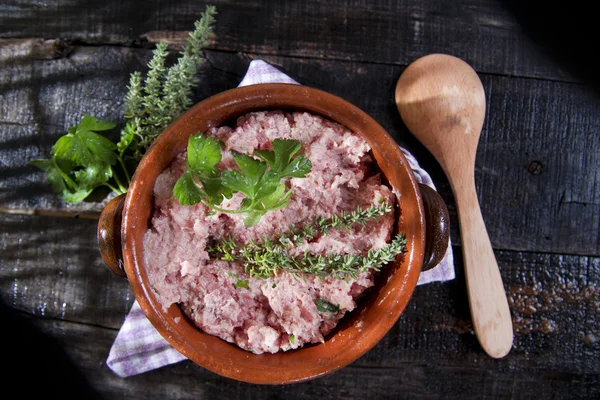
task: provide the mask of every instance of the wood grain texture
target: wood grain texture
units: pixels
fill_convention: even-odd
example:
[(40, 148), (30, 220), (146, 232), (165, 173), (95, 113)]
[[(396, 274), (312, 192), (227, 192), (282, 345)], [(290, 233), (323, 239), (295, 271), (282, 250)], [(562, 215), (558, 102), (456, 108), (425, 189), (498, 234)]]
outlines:
[[(497, 368), (501, 371), (530, 371), (541, 367), (545, 370), (573, 374), (600, 374), (600, 365), (596, 362), (600, 354), (600, 258), (505, 251), (496, 252), (509, 299), (515, 331), (515, 342), (509, 357), (502, 360), (492, 360), (480, 348), (475, 337), (465, 294), (463, 262), (459, 247), (455, 247), (457, 279), (443, 284), (434, 284), (418, 287), (400, 320), (377, 346), (359, 361), (358, 365), (371, 368), (400, 368), (408, 362), (424, 362), (428, 365), (459, 365), (481, 368)], [(116, 277), (103, 266), (94, 237), (96, 225), (91, 221), (32, 216), (1, 216), (0, 244), (4, 254), (0, 271), (0, 291), (4, 303), (26, 314), (41, 318), (106, 328), (114, 331), (120, 327), (133, 301), (127, 281)], [(104, 362), (106, 351), (97, 362)]]
[[(406, 65), (421, 56), (435, 51), (452, 54), (468, 61), (479, 72), (564, 80), (574, 80), (559, 65), (543, 55), (524, 33), (514, 17), (502, 3), (494, 0), (463, 0), (450, 3), (442, 0), (412, 1), (408, 0), (375, 2), (363, 0), (349, 2), (345, 0), (319, 1), (272, 1), (219, 0), (207, 2), (217, 7), (219, 13), (216, 37), (210, 47), (215, 50), (240, 51), (266, 55), (282, 55), (307, 58), (352, 60), (361, 62)], [(153, 41), (164, 39), (180, 42), (205, 7), (206, 2), (148, 0), (142, 7), (134, 0), (87, 1), (79, 0), (58, 1), (19, 0), (10, 6), (0, 6), (0, 38), (63, 38), (76, 43), (94, 44), (139, 45), (144, 37)]]
[(469, 302), (474, 329), (482, 348), (493, 358), (501, 358), (507, 355), (512, 347), (513, 331), (508, 303), (500, 274), (478, 201), (474, 180), (475, 157), (486, 111), (485, 94), (482, 83), (475, 71), (466, 63), (458, 58), (447, 55), (436, 54), (423, 57), (410, 64), (402, 73), (395, 88), (395, 102), (404, 123), (415, 137), (431, 152), (446, 173), (456, 199)]
[[(0, 69), (0, 174), (0, 207), (28, 209), (61, 209), (101, 211), (104, 204), (90, 203), (72, 207), (55, 196), (45, 182), (44, 174), (26, 163), (30, 160), (48, 157), (51, 147), (59, 137), (80, 120), (86, 112), (104, 119), (123, 122), (122, 117), (124, 106), (123, 100), (130, 73), (136, 70), (143, 70), (151, 56), (151, 50), (112, 47), (78, 47), (69, 49), (70, 56), (52, 60), (32, 58), (39, 41), (24, 40), (17, 46), (14, 41), (0, 43), (0, 54), (14, 53), (15, 46), (20, 49), (19, 56), (6, 58)], [(196, 99), (202, 99), (237, 85), (242, 77), (224, 70), (216, 71), (207, 63), (200, 71), (201, 78), (208, 84), (198, 88)]]
[[(583, 85), (485, 75), (481, 75), (486, 92), (487, 112), (476, 160), (475, 175), (478, 195), (486, 225), (494, 248), (590, 255), (600, 255), (600, 167), (600, 142), (593, 139), (600, 128), (600, 99)], [(88, 111), (102, 118), (120, 120), (128, 74), (143, 67), (150, 56), (149, 50), (105, 47), (75, 47), (68, 58), (28, 61), (25, 66), (9, 65), (0, 71), (0, 83), (4, 101), (0, 103), (0, 163), (0, 206), (15, 208), (63, 208), (67, 206), (58, 199), (44, 182), (44, 175), (25, 164), (31, 159), (48, 156), (52, 143)], [(369, 113), (402, 145), (409, 149), (432, 175), (449, 207), (453, 241), (460, 244), (454, 199), (446, 177), (428, 152), (407, 130), (398, 114), (393, 99), (393, 89), (403, 67), (340, 61), (319, 61), (282, 57), (264, 57), (304, 84), (341, 96)], [(250, 61), (246, 55), (209, 51), (208, 60), (198, 71), (203, 83), (195, 93), (196, 101), (238, 85)], [(103, 205), (89, 204), (88, 208), (99, 211)]]
[(0, 274), (0, 293), (5, 304), (16, 309), (35, 316), (68, 320), (114, 328), (119, 328), (133, 300), (133, 296), (125, 279), (116, 278), (105, 266), (100, 257), (96, 239), (96, 222), (82, 219), (42, 217), (16, 216), (0, 214), (0, 224), (2, 256)]
[[(89, 218), (102, 207), (96, 203), (70, 209), (49, 191), (42, 174), (25, 165), (29, 159), (46, 156), (55, 140), (87, 112), (109, 119), (120, 120), (129, 72), (144, 69), (156, 40), (169, 40), (176, 48), (206, 5), (193, 1), (11, 0), (0, 5), (0, 299), (10, 308), (58, 341), (90, 383), (104, 398), (283, 398), (287, 399), (342, 398), (475, 398), (479, 399), (600, 398), (600, 157), (600, 96), (534, 45), (501, 1), (489, 0), (462, 0), (451, 4), (442, 0), (265, 1), (215, 0), (219, 12), (216, 36), (211, 40), (208, 61), (198, 72), (204, 83), (195, 91), (195, 101), (238, 85), (251, 58), (260, 57), (275, 64), (302, 83), (337, 94), (368, 112), (420, 161), (431, 174), (450, 209), (457, 280), (418, 287), (401, 319), (375, 348), (353, 364), (332, 375), (304, 384), (275, 387), (254, 386), (224, 379), (187, 361), (124, 380), (113, 375), (104, 364), (110, 347), (133, 300), (127, 281), (116, 278), (102, 264), (95, 238), (95, 221), (58, 217), (71, 210)], [(400, 119), (393, 100), (393, 88), (405, 65), (431, 52), (446, 52), (463, 58), (477, 70), (486, 90), (487, 111), (475, 165), (476, 189), (507, 292), (515, 332), (514, 345), (508, 357), (492, 361), (478, 345), (470, 318), (454, 197), (442, 169), (424, 147), (410, 135)], [(34, 362), (33, 356), (20, 361), (29, 371), (36, 366), (63, 383), (65, 371)], [(571, 50), (584, 47), (569, 45), (583, 30), (566, 33), (564, 24), (551, 25)], [(6, 208), (32, 213), (53, 210), (54, 217), (5, 214)], [(38, 382), (48, 396), (56, 386)], [(9, 342), (19, 355), (18, 341)], [(556, 15), (561, 23), (563, 4)]]
[(333, 374), (305, 383), (280, 386), (263, 386), (246, 384), (220, 377), (188, 361), (169, 366), (140, 375), (123, 379), (112, 374), (100, 360), (104, 357), (116, 335), (115, 331), (91, 326), (38, 318), (36, 325), (44, 332), (55, 339), (67, 349), (67, 354), (81, 370), (94, 389), (106, 399), (182, 399), (197, 398), (220, 399), (301, 399), (311, 400), (315, 398), (332, 399), (360, 399), (364, 398), (393, 399), (401, 398), (422, 399), (439, 398), (436, 393), (445, 398), (478, 399), (529, 399), (594, 398), (600, 394), (596, 376), (592, 374), (576, 374), (533, 368), (515, 370), (502, 365), (494, 365), (484, 368), (475, 362), (467, 363), (459, 359), (452, 362), (439, 362), (434, 354), (423, 360), (422, 354), (396, 361), (393, 366), (375, 367), (361, 360)]

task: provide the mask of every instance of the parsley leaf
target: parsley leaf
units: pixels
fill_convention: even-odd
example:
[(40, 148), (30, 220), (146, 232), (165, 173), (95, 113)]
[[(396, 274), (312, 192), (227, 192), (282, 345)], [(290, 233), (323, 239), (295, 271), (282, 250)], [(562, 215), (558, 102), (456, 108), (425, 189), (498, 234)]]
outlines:
[(66, 184), (64, 180), (61, 176), (57, 168), (54, 163), (51, 159), (35, 159), (37, 160), (32, 160), (28, 163), (47, 173), (47, 181), (51, 184), (54, 191), (60, 193), (66, 189)]
[(251, 227), (257, 224), (265, 213), (264, 211), (247, 211), (247, 216), (244, 220), (244, 225), (247, 227)]
[(115, 151), (118, 147), (110, 140), (94, 132), (95, 131), (103, 131), (115, 128), (115, 123), (105, 121), (101, 121), (86, 114), (78, 125), (69, 129), (68, 134), (60, 138), (53, 147), (51, 153), (55, 158), (71, 160), (78, 165), (87, 165), (91, 163), (102, 163), (110, 165), (114, 165), (118, 159)]
[(260, 188), (261, 179), (264, 175), (266, 171), (267, 165), (247, 155), (242, 154), (236, 156), (235, 159), (236, 163), (240, 169), (240, 171), (232, 170), (224, 171), (222, 175), (223, 184), (235, 192), (241, 192), (247, 195), (249, 199), (254, 199)]
[(65, 200), (66, 201), (74, 204), (79, 203), (85, 199), (86, 197), (90, 195), (93, 190), (94, 189), (85, 189), (79, 188), (73, 191), (68, 190), (63, 192), (62, 195)]
[(286, 184), (279, 184), (269, 195), (262, 197), (256, 206), (260, 210), (275, 210), (280, 209), (284, 207), (289, 203), (289, 199), (292, 193), (292, 189), (286, 192)]
[(199, 173), (208, 177), (212, 177), (216, 176), (218, 172), (216, 166), (221, 160), (221, 146), (219, 142), (207, 136), (199, 135), (190, 136), (187, 149), (187, 160), (188, 168), (193, 171)]
[(239, 288), (241, 288), (250, 289), (248, 280), (237, 279), (235, 283), (234, 282), (234, 287)]
[(297, 157), (292, 160), (292, 157), (300, 150), (301, 146), (299, 142), (294, 140), (275, 139), (272, 143), (274, 151), (263, 150), (256, 152), (256, 155), (266, 161), (270, 168), (278, 173), (280, 178), (291, 177), (304, 178), (310, 171), (312, 166), (309, 160), (302, 156)]
[[(257, 224), (266, 212), (280, 209), (288, 205), (293, 190), (287, 190), (286, 183), (281, 183), (283, 179), (293, 177), (301, 178), (310, 172), (312, 165), (308, 159), (302, 156), (293, 157), (301, 148), (300, 141), (275, 139), (272, 143), (273, 151), (266, 150), (254, 152), (262, 161), (246, 154), (235, 154), (235, 160), (239, 169), (220, 171), (217, 167), (222, 158), (220, 142), (199, 133), (189, 138), (186, 160), (188, 171), (181, 176), (174, 187), (173, 194), (182, 204), (195, 204), (200, 202), (217, 211), (229, 213), (242, 213), (246, 215), (244, 223), (247, 227)], [(245, 197), (242, 201), (240, 210), (218, 208), (224, 198), (230, 198), (236, 192), (244, 193)]]
[(182, 175), (176, 183), (173, 190), (174, 196), (179, 200), (180, 204), (185, 205), (191, 205), (199, 203), (206, 194), (199, 186), (195, 184), (192, 173), (189, 170)]
[[(30, 161), (30, 164), (37, 167), (47, 173), (47, 180), (51, 185), (54, 191), (55, 192), (61, 194), (64, 199), (70, 203), (76, 203), (80, 202), (88, 196), (93, 191), (90, 189), (80, 188), (75, 181), (69, 177), (53, 159), (39, 159)], [(62, 163), (68, 167), (65, 169), (70, 170), (68, 163)]]
[(103, 131), (112, 130), (116, 125), (115, 123), (108, 121), (100, 120), (96, 117), (91, 116), (87, 114), (85, 114), (81, 121), (76, 127), (77, 131)]
[(223, 197), (228, 198), (228, 199), (232, 197), (232, 190), (227, 187), (223, 185), (221, 178), (217, 177), (212, 178), (198, 177), (203, 186), (204, 190), (209, 201), (213, 204), (219, 204), (223, 201)]
[(106, 165), (98, 163), (94, 163), (89, 165), (83, 169), (78, 170), (74, 172), (75, 180), (81, 187), (86, 188), (92, 188), (101, 185), (109, 180), (112, 176), (112, 168)]
[(299, 156), (290, 162), (284, 169), (280, 174), (284, 177), (304, 178), (311, 170), (312, 165), (308, 159), (302, 156)]
[(339, 312), (339, 305), (335, 305), (319, 298), (317, 298), (316, 300), (315, 298), (315, 303), (319, 312), (326, 312), (335, 313)]
[(112, 122), (101, 120), (86, 114), (77, 125), (69, 129), (67, 134), (58, 139), (52, 149), (50, 159), (31, 160), (30, 164), (46, 172), (48, 181), (52, 186), (53, 190), (61, 195), (65, 201), (72, 203), (80, 203), (98, 187), (107, 186), (118, 194), (125, 193), (126, 189), (113, 167), (119, 162), (123, 169), (123, 173), (129, 183), (129, 175), (123, 160), (123, 154), (127, 147), (126, 141), (131, 142), (133, 134), (126, 131), (122, 134), (122, 138), (118, 146), (105, 137), (97, 133), (113, 129), (116, 125)]

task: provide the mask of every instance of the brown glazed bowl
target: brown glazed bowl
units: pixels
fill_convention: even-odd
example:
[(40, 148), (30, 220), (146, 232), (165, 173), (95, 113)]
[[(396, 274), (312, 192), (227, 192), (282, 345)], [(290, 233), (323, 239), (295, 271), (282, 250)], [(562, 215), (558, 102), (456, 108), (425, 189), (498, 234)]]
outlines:
[[(260, 84), (233, 89), (211, 97), (196, 105), (171, 124), (155, 141), (137, 168), (127, 195), (114, 199), (103, 212), (98, 230), (99, 244), (103, 258), (111, 270), (128, 278), (136, 298), (147, 317), (162, 336), (182, 354), (199, 365), (220, 375), (242, 381), (261, 384), (284, 384), (309, 380), (335, 371), (353, 362), (377, 344), (400, 317), (412, 294), (422, 269), (432, 267), (442, 259), (448, 245), (448, 216), (446, 206), (436, 192), (416, 182), (412, 171), (395, 141), (378, 123), (361, 110), (338, 97), (319, 90), (299, 85), (281, 84)], [(377, 275), (374, 287), (370, 289), (354, 311), (346, 315), (322, 344), (308, 345), (300, 349), (272, 354), (255, 355), (200, 330), (186, 318), (178, 306), (174, 305), (164, 312), (149, 284), (143, 257), (143, 237), (148, 228), (153, 209), (153, 186), (158, 175), (185, 149), (190, 136), (217, 126), (249, 112), (268, 109), (301, 110), (320, 115), (342, 124), (361, 136), (368, 142), (378, 166), (397, 196), (397, 230), (406, 233), (407, 251)]]

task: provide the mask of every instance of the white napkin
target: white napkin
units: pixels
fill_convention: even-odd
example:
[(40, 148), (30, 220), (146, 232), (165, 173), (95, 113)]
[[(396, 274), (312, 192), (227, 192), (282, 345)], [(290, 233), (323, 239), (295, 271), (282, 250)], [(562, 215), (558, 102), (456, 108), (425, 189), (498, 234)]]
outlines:
[[(137, 302), (135, 301), (120, 330), (110, 351), (107, 361), (107, 366), (120, 377), (125, 377), (135, 375), (187, 359), (174, 349), (156, 330), (147, 319)], [(247, 73), (238, 86), (244, 86), (262, 83), (284, 83), (299, 84), (297, 82), (271, 65), (261, 60), (255, 60), (250, 63)], [(449, 243), (446, 254), (438, 266), (430, 270), (422, 272), (418, 281), (419, 285), (437, 281), (453, 280), (455, 276), (451, 243)], [(418, 182), (436, 189), (428, 173), (420, 167), (416, 159), (406, 150), (401, 148), (411, 167)]]

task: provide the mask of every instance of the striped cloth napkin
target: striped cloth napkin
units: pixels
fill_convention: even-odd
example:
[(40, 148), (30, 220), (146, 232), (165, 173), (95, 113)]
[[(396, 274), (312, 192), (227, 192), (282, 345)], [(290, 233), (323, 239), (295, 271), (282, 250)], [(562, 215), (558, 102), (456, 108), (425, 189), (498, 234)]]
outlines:
[[(111, 348), (107, 361), (107, 366), (116, 374), (121, 377), (126, 377), (135, 375), (187, 359), (174, 349), (155, 329), (147, 319), (136, 301), (132, 307)], [(299, 84), (297, 82), (271, 65), (261, 60), (255, 60), (250, 63), (247, 73), (238, 86), (244, 86), (262, 83), (282, 83)], [(452, 280), (455, 276), (452, 249), (450, 243), (447, 252), (440, 264), (432, 269), (421, 273), (418, 283), (420, 285), (432, 282)], [(421, 168), (415, 158), (407, 151), (401, 148), (411, 167), (418, 182), (436, 189), (428, 173)]]

